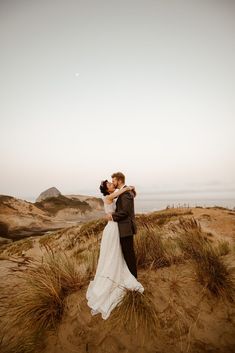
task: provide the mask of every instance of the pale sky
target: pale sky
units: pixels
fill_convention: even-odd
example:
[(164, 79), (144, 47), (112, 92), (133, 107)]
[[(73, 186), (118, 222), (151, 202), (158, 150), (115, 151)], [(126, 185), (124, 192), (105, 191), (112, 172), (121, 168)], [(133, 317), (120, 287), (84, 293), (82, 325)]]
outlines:
[(100, 196), (98, 188), (102, 179), (111, 179), (112, 172), (121, 171), (126, 175), (127, 184), (135, 185), (140, 193), (155, 193), (162, 196), (176, 193), (197, 195), (201, 193), (226, 197), (235, 197), (235, 25), (235, 1), (231, 0), (152, 0), (83, 0), (0, 0), (0, 121), (1, 125), (0, 150), (1, 163), (0, 180), (0, 193), (23, 198), (36, 197), (45, 189), (55, 185), (63, 194), (84, 193)]

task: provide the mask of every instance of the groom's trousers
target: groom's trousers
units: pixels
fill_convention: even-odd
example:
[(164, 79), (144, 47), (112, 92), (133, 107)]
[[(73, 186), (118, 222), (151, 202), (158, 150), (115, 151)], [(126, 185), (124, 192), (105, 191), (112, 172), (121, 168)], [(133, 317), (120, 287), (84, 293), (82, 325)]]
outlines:
[(120, 237), (120, 241), (124, 258), (128, 267), (130, 271), (136, 278), (137, 280), (137, 272), (136, 259), (134, 249), (133, 239), (133, 235), (125, 237)]

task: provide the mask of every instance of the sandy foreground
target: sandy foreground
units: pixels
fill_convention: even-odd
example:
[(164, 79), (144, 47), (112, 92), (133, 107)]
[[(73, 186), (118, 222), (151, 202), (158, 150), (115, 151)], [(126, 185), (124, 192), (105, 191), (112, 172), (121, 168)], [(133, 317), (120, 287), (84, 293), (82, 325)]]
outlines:
[[(129, 331), (123, 326), (119, 332), (110, 328), (107, 320), (103, 320), (100, 315), (92, 316), (85, 297), (86, 287), (67, 295), (65, 307), (57, 332), (45, 332), (43, 347), (39, 350), (43, 353), (102, 352), (148, 353), (167, 352), (219, 352), (230, 353), (235, 352), (235, 303), (226, 302), (213, 296), (209, 291), (205, 291), (196, 278), (194, 265), (190, 260), (185, 262), (155, 269), (149, 269), (138, 268), (138, 279), (152, 294), (153, 302), (158, 311), (159, 323), (157, 334), (141, 344), (141, 333), (137, 336)], [(13, 288), (17, 296), (17, 289), (16, 284), (20, 281), (18, 271), (23, 272), (27, 267), (27, 260), (43, 258), (45, 250), (42, 245), (48, 243), (55, 249), (62, 250), (71, 257), (76, 248), (71, 245), (71, 239), (75, 234), (67, 229), (64, 233), (60, 231), (60, 237), (52, 234), (45, 236), (36, 236), (7, 245), (0, 248), (0, 276), (2, 288)], [(193, 217), (199, 221), (203, 231), (209, 233), (214, 243), (218, 241), (227, 241), (230, 251), (221, 257), (230, 267), (235, 267), (235, 211), (221, 208), (190, 208), (193, 214), (182, 216), (186, 218)], [(166, 234), (170, 224), (177, 222), (177, 217), (173, 217), (164, 227)], [(160, 212), (165, 213), (176, 211), (175, 209), (169, 209)], [(90, 237), (84, 244), (88, 246), (91, 241)], [(102, 232), (95, 239), (100, 241)], [(9, 353), (4, 346), (2, 352)], [(178, 209), (177, 212), (184, 211), (184, 209)], [(79, 227), (75, 230), (79, 235)], [(5, 317), (0, 317), (3, 323)]]

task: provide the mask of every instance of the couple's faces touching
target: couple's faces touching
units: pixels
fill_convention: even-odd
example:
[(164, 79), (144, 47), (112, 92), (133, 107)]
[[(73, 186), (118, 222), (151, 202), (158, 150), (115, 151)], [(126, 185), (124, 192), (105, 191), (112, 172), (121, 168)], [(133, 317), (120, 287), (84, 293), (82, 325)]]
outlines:
[(109, 192), (110, 193), (114, 192), (117, 187), (118, 187), (118, 181), (116, 177), (114, 177), (113, 179), (112, 177), (112, 182), (109, 182), (108, 180), (107, 184), (107, 188)]
[(107, 184), (106, 182), (108, 192), (110, 193), (114, 192), (116, 188), (115, 187), (113, 183), (108, 181)]

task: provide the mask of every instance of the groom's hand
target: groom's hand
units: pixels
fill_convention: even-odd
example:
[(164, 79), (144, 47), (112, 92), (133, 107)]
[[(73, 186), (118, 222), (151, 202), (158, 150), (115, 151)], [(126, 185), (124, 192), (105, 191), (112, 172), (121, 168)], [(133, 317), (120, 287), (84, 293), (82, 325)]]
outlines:
[(108, 213), (105, 217), (106, 220), (113, 220), (111, 212), (109, 215)]

